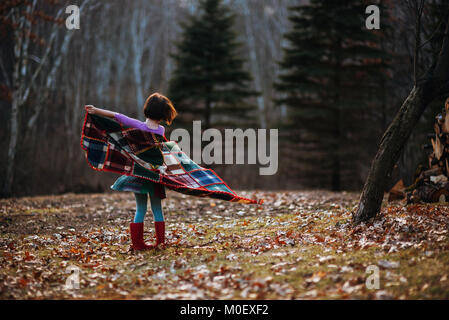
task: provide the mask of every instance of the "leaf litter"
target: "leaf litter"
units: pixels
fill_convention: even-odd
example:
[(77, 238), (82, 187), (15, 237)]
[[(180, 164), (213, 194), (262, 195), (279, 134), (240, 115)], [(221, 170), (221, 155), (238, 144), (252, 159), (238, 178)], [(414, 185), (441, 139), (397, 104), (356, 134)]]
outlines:
[[(353, 228), (350, 217), (357, 204), (358, 197), (356, 193), (317, 191), (293, 191), (285, 192), (241, 191), (242, 196), (264, 198), (265, 204), (252, 206), (184, 196), (171, 192), (163, 203), (167, 222), (167, 249), (141, 252), (130, 252), (128, 227), (134, 213), (134, 201), (129, 193), (81, 194), (4, 199), (0, 200), (0, 298), (5, 299), (412, 299), (449, 299), (449, 208), (443, 204), (417, 204), (405, 206), (400, 202), (385, 204), (376, 220)], [(379, 270), (379, 290), (367, 289), (368, 266), (377, 266)], [(79, 269), (79, 289), (67, 289), (66, 284), (72, 266)], [(147, 213), (145, 237), (147, 242), (154, 241), (151, 213)]]

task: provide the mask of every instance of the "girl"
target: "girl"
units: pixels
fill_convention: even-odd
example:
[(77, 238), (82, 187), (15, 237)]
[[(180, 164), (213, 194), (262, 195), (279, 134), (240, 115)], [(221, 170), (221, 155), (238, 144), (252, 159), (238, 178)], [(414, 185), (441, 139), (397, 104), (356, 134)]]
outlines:
[[(136, 211), (133, 223), (130, 224), (130, 231), (133, 250), (145, 250), (165, 245), (165, 223), (161, 203), (161, 199), (165, 198), (164, 186), (145, 179), (123, 175), (116, 180), (111, 188), (118, 191), (130, 191), (134, 192), (136, 201)], [(95, 114), (106, 117), (112, 118), (123, 125), (156, 134), (165, 138), (165, 128), (159, 123), (163, 121), (169, 126), (176, 117), (177, 113), (171, 101), (166, 97), (158, 93), (154, 93), (148, 97), (144, 105), (143, 111), (146, 118), (145, 122), (130, 118), (122, 114), (98, 108), (91, 105), (85, 106), (87, 112), (91, 114)], [(143, 237), (144, 223), (144, 218), (147, 211), (147, 204), (148, 194), (149, 194), (154, 221), (156, 237), (156, 245), (147, 245), (144, 241)]]

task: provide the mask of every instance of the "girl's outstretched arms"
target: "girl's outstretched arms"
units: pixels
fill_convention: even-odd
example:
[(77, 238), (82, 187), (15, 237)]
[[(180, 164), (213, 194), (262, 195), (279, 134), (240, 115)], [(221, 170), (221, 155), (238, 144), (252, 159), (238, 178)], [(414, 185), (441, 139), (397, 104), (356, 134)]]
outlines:
[(115, 118), (115, 116), (116, 112), (113, 112), (108, 110), (97, 108), (92, 105), (85, 105), (85, 108), (87, 112), (91, 114), (95, 114), (111, 118)]

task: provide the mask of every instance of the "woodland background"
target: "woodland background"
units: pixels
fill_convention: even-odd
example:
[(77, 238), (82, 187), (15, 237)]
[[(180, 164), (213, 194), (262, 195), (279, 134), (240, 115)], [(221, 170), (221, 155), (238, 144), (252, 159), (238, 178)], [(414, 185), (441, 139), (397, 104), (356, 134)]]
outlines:
[[(1, 23), (0, 38), (0, 150), (0, 182), (4, 182), (8, 168), (8, 150), (13, 132), (18, 133), (13, 167), (14, 181), (10, 190), (4, 190), (3, 195), (28, 195), (71, 192), (98, 192), (107, 190), (117, 175), (93, 172), (87, 165), (79, 143), (85, 103), (142, 118), (141, 110), (145, 97), (155, 91), (166, 94), (176, 66), (173, 57), (183, 36), (183, 25), (193, 16), (199, 15), (198, 0), (158, 0), (108, 1), (98, 0), (70, 1), (81, 8), (81, 30), (67, 30), (65, 26), (65, 1), (34, 1), (6, 1), (0, 4)], [(308, 5), (309, 1), (291, 0), (222, 0), (235, 14), (234, 30), (241, 45), (237, 55), (246, 62), (242, 66), (251, 75), (250, 88), (263, 94), (249, 99), (255, 107), (248, 117), (254, 128), (279, 128), (280, 144), (279, 171), (275, 176), (259, 176), (257, 165), (214, 166), (215, 170), (235, 189), (291, 189), (312, 188), (360, 190), (381, 137), (413, 85), (415, 46), (414, 30), (416, 17), (409, 1), (368, 1), (365, 6), (377, 2), (381, 7), (381, 30), (366, 30), (364, 26), (365, 12), (359, 9), (360, 35), (373, 38), (369, 45), (380, 52), (381, 74), (369, 90), (358, 95), (354, 104), (361, 107), (341, 109), (342, 126), (353, 128), (344, 133), (344, 138), (338, 141), (339, 155), (329, 153), (329, 136), (324, 130), (330, 116), (323, 111), (322, 117), (308, 118), (309, 127), (315, 127), (314, 140), (307, 140), (309, 129), (296, 113), (301, 107), (281, 102), (286, 93), (276, 85), (288, 68), (285, 62), (285, 51), (293, 42), (286, 36), (293, 31), (292, 6)], [(404, 150), (391, 183), (402, 177), (406, 183), (411, 183), (416, 166), (427, 161), (426, 152), (421, 149), (428, 141), (427, 133), (431, 132), (436, 114), (440, 111), (444, 96), (424, 113)], [(426, 0), (422, 19), (422, 46), (417, 65), (424, 67), (435, 53), (432, 48), (432, 32), (441, 19), (438, 15), (438, 6), (445, 5), (443, 0)], [(333, 184), (331, 170), (326, 165), (336, 156), (341, 157), (340, 183)], [(176, 128), (183, 121), (183, 109), (178, 108), (180, 115), (170, 128)], [(372, 64), (367, 66), (359, 81), (370, 78)], [(12, 125), (11, 118), (13, 110), (17, 111), (18, 127)], [(316, 108), (324, 108), (333, 102), (325, 100)], [(10, 18), (19, 12), (16, 20)]]

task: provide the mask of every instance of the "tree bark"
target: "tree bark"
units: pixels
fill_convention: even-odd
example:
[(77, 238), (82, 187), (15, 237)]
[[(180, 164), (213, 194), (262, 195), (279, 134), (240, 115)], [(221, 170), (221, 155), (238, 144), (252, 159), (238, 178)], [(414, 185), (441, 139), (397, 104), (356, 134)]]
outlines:
[(356, 224), (369, 219), (375, 217), (380, 208), (383, 198), (385, 188), (391, 176), (392, 170), (395, 164), (398, 160), (405, 144), (412, 131), (429, 102), (425, 97), (424, 88), (419, 86), (413, 88), (409, 95), (401, 107), (395, 118), (383, 136), (380, 146), (371, 166), (360, 200), (358, 209), (356, 213), (353, 217), (353, 222)]
[(16, 154), (16, 150), (18, 134), (18, 110), (19, 108), (17, 99), (13, 99), (12, 102), (10, 118), (10, 134), (8, 152), (7, 157), (7, 161), (6, 174), (4, 186), (4, 192), (5, 196), (9, 196), (11, 194), (15, 168), (14, 163)]
[(259, 124), (260, 128), (267, 128), (267, 122), (265, 116), (265, 101), (264, 96), (262, 90), (261, 75), (257, 53), (255, 34), (254, 33), (251, 18), (250, 10), (247, 1), (242, 2), (243, 7), (243, 11), (245, 16), (245, 28), (247, 39), (250, 60), (252, 73), (254, 77), (254, 81), (255, 91), (259, 92), (259, 94), (256, 98), (258, 109)]
[(147, 29), (148, 25), (147, 19), (143, 19), (144, 11), (143, 13), (144, 8), (141, 2), (137, 2), (136, 8), (135, 8), (132, 16), (132, 20), (131, 27), (132, 35), (131, 39), (132, 41), (133, 55), (132, 66), (134, 77), (134, 81), (136, 93), (136, 107), (139, 117), (141, 117), (144, 100), (144, 90), (143, 83), (144, 81), (142, 71), (142, 59), (144, 55), (146, 48), (147, 44), (145, 40), (149, 32)]
[(205, 115), (204, 113), (205, 121), (205, 125), (204, 130), (209, 129), (210, 127), (211, 109), (211, 103), (210, 98), (206, 98), (205, 105)]
[(20, 67), (20, 60), (23, 55), (23, 43), (24, 39), (23, 32), (21, 33), (24, 27), (24, 17), (20, 17), (19, 13), (13, 12), (13, 14), (17, 14), (17, 20), (20, 21), (19, 26), (15, 32), (14, 59), (15, 57), (12, 80), (12, 97), (10, 117), (10, 128), (9, 133), (10, 133), (7, 157), (7, 162), (3, 192), (5, 196), (9, 196), (11, 194), (13, 181), (14, 180), (16, 148), (17, 144), (18, 134), (19, 110), (23, 98), (23, 83), (19, 82), (24, 79), (20, 79), (20, 74), (26, 70)]
[(436, 61), (420, 81), (416, 81), (415, 85), (404, 102), (393, 121), (388, 128), (383, 136), (377, 153), (373, 161), (361, 195), (357, 211), (353, 215), (353, 223), (357, 224), (375, 217), (380, 210), (386, 185), (389, 180), (394, 166), (398, 160), (403, 149), (413, 129), (419, 120), (426, 107), (439, 95), (448, 93), (447, 90), (449, 79), (449, 19), (446, 24), (440, 52)]

